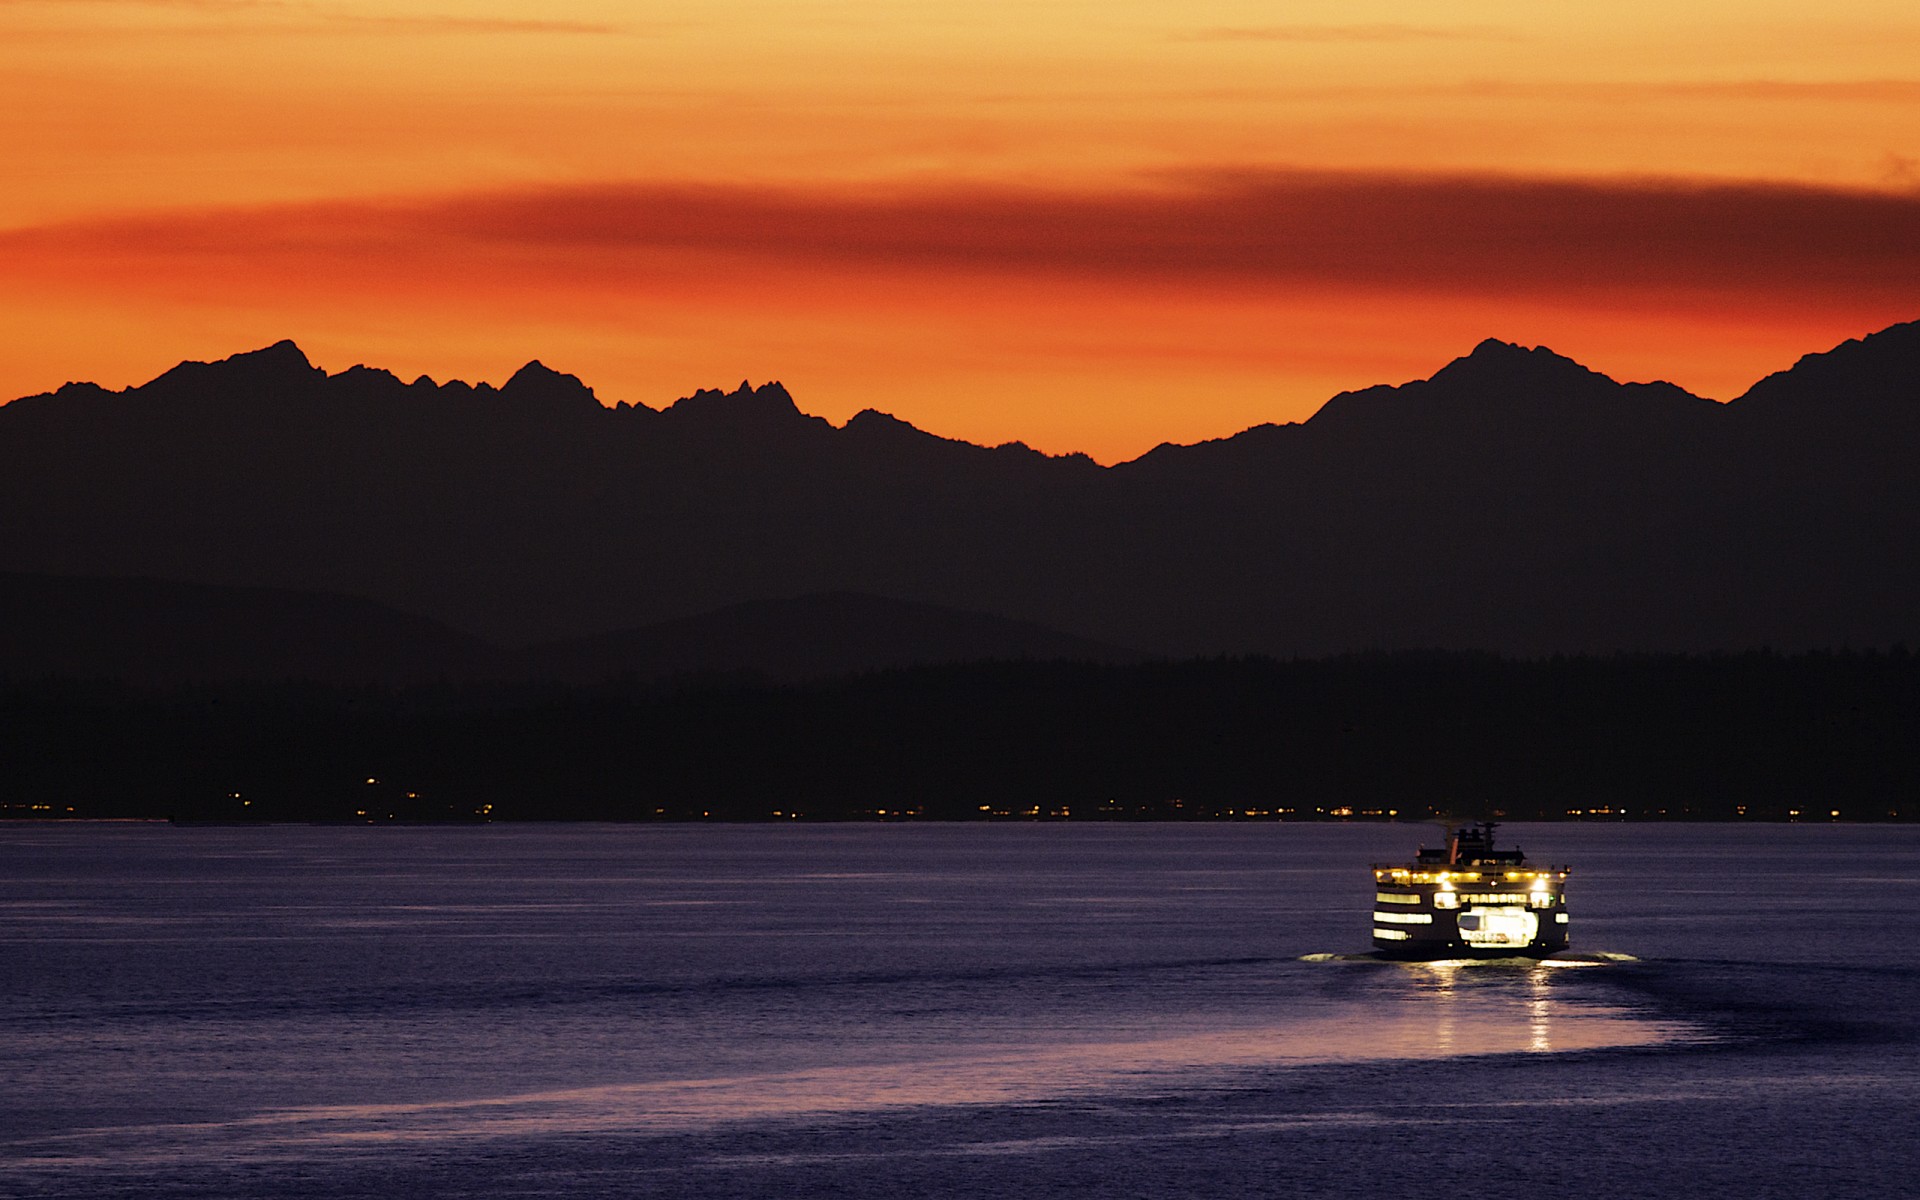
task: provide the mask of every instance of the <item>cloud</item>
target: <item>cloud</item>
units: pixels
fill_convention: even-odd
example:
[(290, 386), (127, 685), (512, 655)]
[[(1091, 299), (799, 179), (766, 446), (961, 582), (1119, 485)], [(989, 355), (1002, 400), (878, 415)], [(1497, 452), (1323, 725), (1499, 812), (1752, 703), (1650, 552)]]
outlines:
[(1442, 40), (1514, 40), (1517, 36), (1513, 31), (1491, 26), (1437, 26), (1400, 23), (1370, 23), (1332, 25), (1292, 24), (1237, 27), (1214, 27), (1177, 32), (1170, 37), (1177, 41), (1222, 42), (1355, 43), (1420, 42)]
[[(1678, 82), (1663, 84), (1614, 84), (1611, 89), (1620, 94), (1637, 94), (1652, 98), (1700, 96), (1752, 100), (1867, 102), (1877, 103), (1920, 104), (1920, 79), (1872, 79), (1800, 81), (1759, 79), (1742, 81)], [(1596, 91), (1608, 85), (1594, 85)]]
[[(1074, 93), (1081, 100), (1137, 100), (1143, 95), (1160, 101), (1195, 100), (1250, 102), (1349, 100), (1556, 102), (1671, 105), (1674, 101), (1717, 101), (1920, 106), (1920, 79), (1880, 78), (1824, 81), (1738, 80), (1594, 81), (1528, 82), (1482, 79), (1443, 82), (1391, 83), (1281, 84), (1168, 89), (1145, 93), (1136, 90)], [(992, 97), (1016, 101), (1059, 100), (1060, 92)]]
[(810, 272), (822, 278), (877, 275), (1219, 290), (1334, 288), (1581, 300), (1718, 296), (1731, 304), (1920, 299), (1920, 197), (1910, 192), (1853, 191), (1761, 183), (1564, 179), (1242, 170), (1178, 177), (1152, 189), (1066, 192), (999, 187), (839, 190), (624, 184), (461, 196), (407, 203), (335, 203), (49, 227), (0, 235), (0, 247), (35, 257), (324, 261), (333, 271), (460, 270), (481, 262), (592, 288), (642, 280), (668, 262), (751, 284), (756, 271)]
[[(354, 12), (340, 7), (297, 0), (0, 0), (0, 12), (9, 9), (50, 12), (99, 10), (116, 8), (172, 12), (224, 18), (215, 28), (223, 32), (332, 33), (342, 32), (612, 34), (627, 32), (627, 27), (610, 23), (532, 18), (496, 18), (434, 13), (391, 15)], [(180, 32), (149, 29), (140, 32)]]
[(288, 0), (0, 0), (0, 9), (79, 10), (118, 8), (137, 8), (203, 12), (269, 11), (282, 11), (295, 6)]
[(626, 32), (625, 27), (606, 23), (537, 19), (484, 18), (449, 15), (385, 16), (340, 13), (322, 18), (329, 24), (373, 30), (386, 29), (398, 32), (614, 34)]
[(1920, 80), (1891, 78), (1817, 80), (1813, 81), (1760, 79), (1736, 80), (1569, 81), (1561, 83), (1482, 81), (1379, 90), (1384, 94), (1478, 97), (1523, 100), (1573, 100), (1639, 103), (1662, 103), (1674, 100), (1723, 100), (1781, 102), (1863, 103), (1905, 105), (1920, 104)]
[(614, 252), (666, 248), (843, 267), (1247, 285), (1295, 282), (1476, 291), (1567, 291), (1819, 287), (1911, 288), (1920, 271), (1920, 202), (1912, 196), (1770, 185), (1241, 171), (1187, 179), (1183, 188), (1144, 192), (1072, 193), (984, 189), (871, 194), (607, 186), (562, 192), (464, 198), (415, 215), (428, 229), (478, 242)]

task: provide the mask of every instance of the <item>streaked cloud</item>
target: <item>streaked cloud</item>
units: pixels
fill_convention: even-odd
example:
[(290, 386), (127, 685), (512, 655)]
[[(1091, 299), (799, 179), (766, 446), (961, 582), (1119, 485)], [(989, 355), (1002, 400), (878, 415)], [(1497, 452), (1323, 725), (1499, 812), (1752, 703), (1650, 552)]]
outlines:
[[(346, 7), (293, 0), (0, 0), (0, 11), (12, 10), (29, 13), (97, 12), (117, 9), (197, 15), (222, 18), (217, 27), (224, 31), (339, 32), (613, 34), (628, 32), (627, 26), (609, 23), (546, 18), (483, 17), (456, 13), (393, 14), (357, 11)], [(152, 34), (172, 31), (148, 28), (129, 32)]]
[(1179, 31), (1171, 35), (1173, 40), (1203, 42), (1354, 43), (1377, 43), (1479, 40), (1513, 40), (1519, 36), (1516, 31), (1495, 26), (1471, 25), (1428, 25), (1401, 23), (1364, 23), (1360, 24), (1291, 24), (1215, 27)]
[(197, 12), (283, 11), (295, 6), (287, 0), (0, 0), (0, 10), (10, 9), (55, 12), (62, 10), (83, 12), (116, 9), (154, 9)]
[(1763, 78), (1738, 80), (1674, 80), (1538, 82), (1480, 81), (1406, 89), (1402, 94), (1526, 100), (1592, 100), (1608, 102), (1663, 102), (1698, 99), (1742, 101), (1799, 102), (1856, 102), (1906, 104), (1920, 103), (1920, 79), (1881, 79), (1780, 80)]
[(542, 19), (485, 18), (454, 15), (385, 16), (361, 14), (338, 13), (319, 17), (324, 23), (345, 28), (359, 28), (371, 31), (384, 29), (401, 32), (587, 34), (617, 34), (629, 31), (624, 26), (605, 23)]
[[(1782, 103), (1920, 105), (1920, 79), (1887, 78), (1816, 80), (1727, 80), (1549, 81), (1473, 80), (1392, 84), (1368, 83), (1246, 86), (1178, 89), (1145, 94), (1145, 98), (1166, 101), (1209, 101), (1255, 103), (1342, 100), (1379, 101), (1467, 101), (1570, 102), (1592, 104), (1669, 104), (1676, 101), (1754, 101)], [(1110, 102), (1142, 98), (1142, 92), (1111, 90), (1069, 94), (1074, 100)], [(982, 101), (1030, 102), (1068, 98), (1061, 93), (1035, 93), (968, 97)]]
[(1243, 170), (1186, 177), (1153, 190), (1070, 192), (975, 187), (910, 190), (774, 189), (619, 184), (465, 196), (405, 204), (335, 203), (50, 227), (0, 236), (17, 251), (241, 257), (317, 254), (342, 263), (365, 255), (372, 270), (391, 246), (427, 258), (507, 253), (586, 280), (640, 273), (661, 254), (824, 273), (955, 274), (1226, 288), (1321, 286), (1578, 299), (1606, 295), (1767, 292), (1813, 302), (1834, 294), (1920, 297), (1920, 195), (1755, 183), (1443, 176)]
[(1615, 85), (1617, 91), (1633, 91), (1652, 97), (1671, 97), (1706, 96), (1756, 100), (1825, 100), (1920, 103), (1920, 80), (1904, 79), (1816, 80), (1812, 81), (1755, 79), (1742, 81), (1680, 82), (1661, 85)]
[(798, 190), (621, 184), (463, 196), (403, 204), (314, 204), (14, 230), (0, 240), (16, 260), (144, 257), (260, 263), (324, 261), (328, 275), (381, 275), (397, 267), (493, 260), (555, 284), (593, 289), (644, 286), (664, 262), (704, 263), (750, 282), (756, 269), (836, 276), (980, 276), (1142, 288), (1265, 290), (1312, 288), (1532, 298), (1573, 303), (1652, 296), (1724, 296), (1729, 302), (1920, 301), (1920, 194), (1684, 180), (1578, 180), (1233, 171), (1181, 180), (1181, 186), (1126, 192), (1051, 192), (1013, 188), (927, 188), (920, 190)]

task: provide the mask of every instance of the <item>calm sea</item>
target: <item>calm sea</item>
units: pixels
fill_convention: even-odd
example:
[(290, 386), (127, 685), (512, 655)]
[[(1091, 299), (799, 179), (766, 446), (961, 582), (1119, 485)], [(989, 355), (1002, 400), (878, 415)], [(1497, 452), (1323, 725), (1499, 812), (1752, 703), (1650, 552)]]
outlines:
[(1893, 1197), (1920, 1193), (1920, 827), (1511, 825), (1502, 832), (1537, 858), (1570, 865), (1574, 948), (1620, 957), (1592, 965), (1397, 965), (1344, 958), (1368, 948), (1372, 861), (1406, 856), (1428, 829), (1377, 825), (525, 826), (390, 829), (1, 825), (0, 838), (0, 1197), (1082, 1196)]

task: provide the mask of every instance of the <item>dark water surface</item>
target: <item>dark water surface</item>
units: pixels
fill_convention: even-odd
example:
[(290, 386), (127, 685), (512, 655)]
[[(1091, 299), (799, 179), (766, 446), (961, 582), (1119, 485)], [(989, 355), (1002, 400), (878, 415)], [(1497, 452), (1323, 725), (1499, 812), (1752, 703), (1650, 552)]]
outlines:
[(1404, 857), (1428, 831), (1420, 827), (1303, 825), (609, 826), (365, 829), (0, 825), (0, 1196), (855, 1196), (1350, 1196), (1441, 1191), (1492, 1197), (1920, 1196), (1920, 828), (1855, 826), (1508, 826), (1535, 857), (1570, 863), (1574, 948), (1633, 957), (1589, 965), (1395, 965), (1336, 957), (1368, 947), (1372, 860)]

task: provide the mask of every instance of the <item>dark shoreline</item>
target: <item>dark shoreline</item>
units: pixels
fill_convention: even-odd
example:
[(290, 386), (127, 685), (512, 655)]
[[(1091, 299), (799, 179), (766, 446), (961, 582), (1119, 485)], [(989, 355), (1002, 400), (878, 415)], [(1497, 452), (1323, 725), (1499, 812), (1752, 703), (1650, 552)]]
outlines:
[[(1099, 824), (1261, 824), (1282, 825), (1375, 824), (1417, 827), (1434, 825), (1440, 818), (1346, 819), (1342, 818), (1144, 817), (1059, 818), (1005, 817), (970, 818), (843, 816), (807, 816), (791, 820), (768, 818), (637, 817), (573, 818), (536, 817), (477, 820), (297, 820), (239, 821), (161, 817), (14, 816), (0, 812), (0, 826), (157, 825), (186, 829), (338, 828), (346, 829), (491, 828), (600, 824), (605, 825), (748, 826), (775, 825), (962, 825), (985, 824), (1026, 825)], [(1913, 823), (1908, 819), (1800, 818), (1629, 818), (1605, 821), (1548, 817), (1515, 819), (1526, 824), (1709, 825), (1901, 826)]]
[(1002, 662), (893, 670), (806, 684), (768, 684), (743, 675), (579, 686), (528, 684), (344, 687), (297, 682), (187, 685), (166, 689), (66, 680), (0, 683), (0, 816), (152, 817), (204, 822), (384, 823), (501, 820), (1420, 820), (1440, 813), (1514, 820), (1627, 820), (1910, 821), (1920, 789), (1920, 658), (1899, 649), (1798, 655), (1624, 656), (1515, 660), (1476, 654), (1389, 654), (1295, 661), (1242, 658), (1146, 663)]

